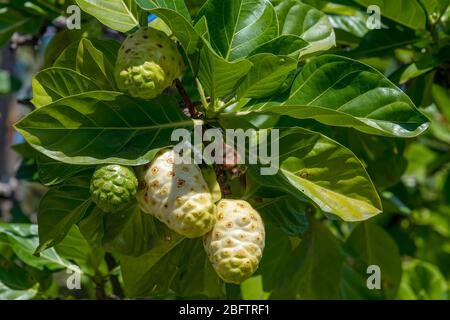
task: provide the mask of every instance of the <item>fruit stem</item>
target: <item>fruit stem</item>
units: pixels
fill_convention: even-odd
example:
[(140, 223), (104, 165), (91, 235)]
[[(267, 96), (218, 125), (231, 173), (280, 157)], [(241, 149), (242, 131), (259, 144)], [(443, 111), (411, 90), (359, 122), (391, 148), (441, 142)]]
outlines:
[(190, 99), (182, 83), (179, 79), (175, 79), (174, 81), (177, 89), (179, 93), (183, 99), (184, 103), (188, 109), (190, 114), (191, 118), (195, 118), (198, 116), (198, 112), (196, 108)]

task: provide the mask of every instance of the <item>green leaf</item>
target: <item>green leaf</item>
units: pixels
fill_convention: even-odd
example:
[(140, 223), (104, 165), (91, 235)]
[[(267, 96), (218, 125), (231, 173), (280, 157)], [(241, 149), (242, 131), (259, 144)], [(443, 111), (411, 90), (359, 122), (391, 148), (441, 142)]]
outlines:
[(334, 141), (318, 133), (300, 128), (286, 128), (279, 131), (279, 155), (278, 159), (280, 168), (274, 176), (261, 175), (260, 170), (261, 166), (250, 166), (249, 171), (253, 178), (263, 186), (276, 188), (289, 193), (295, 197), (305, 200), (305, 196), (318, 206), (322, 211), (336, 215), (346, 221), (359, 221), (368, 219), (381, 212), (381, 201), (367, 173), (361, 163), (351, 151)]
[(398, 183), (406, 168), (407, 163), (404, 154), (406, 142), (404, 139), (375, 136), (362, 133), (352, 129), (346, 129), (336, 130), (336, 139), (355, 153), (357, 157), (363, 161), (367, 168), (367, 170), (373, 181), (378, 188), (384, 188), (392, 186)]
[(194, 54), (203, 44), (201, 37), (194, 28), (191, 21), (189, 13), (186, 16), (185, 5), (179, 0), (164, 1), (160, 0), (156, 1), (140, 0), (136, 0), (136, 3), (143, 9), (158, 16), (171, 30), (173, 34), (181, 43), (184, 49), (188, 55)]
[(268, 53), (264, 54), (258, 54), (250, 57), (249, 60), (253, 65), (249, 72), (237, 90), (237, 95), (238, 99), (247, 98), (260, 98), (269, 96), (275, 93), (285, 81), (291, 71), (296, 69), (297, 65), (297, 60), (286, 56), (278, 56)]
[(96, 271), (100, 266), (103, 261), (104, 255), (104, 250), (93, 248), (83, 236), (77, 226), (73, 226), (62, 241), (55, 246), (57, 253), (64, 258), (75, 262), (85, 274), (88, 274), (94, 276)]
[(145, 10), (151, 11), (153, 9), (169, 9), (176, 12), (186, 19), (188, 21), (192, 20), (190, 15), (189, 11), (184, 1), (185, 0), (136, 0), (136, 2), (139, 6)]
[(38, 290), (36, 288), (32, 288), (27, 290), (15, 290), (11, 289), (5, 285), (1, 282), (0, 283), (0, 300), (30, 300), (38, 294)]
[(105, 25), (110, 28), (122, 32), (128, 32), (137, 27), (142, 19), (142, 11), (134, 0), (75, 0), (78, 5), (82, 10), (96, 18)]
[(162, 95), (156, 99), (149, 101), (136, 100), (117, 92), (97, 91), (65, 98), (32, 112), (15, 126), (30, 145), (50, 158), (70, 164), (84, 164), (91, 165), (95, 164), (114, 163), (126, 165), (141, 165), (149, 162), (160, 148), (165, 147), (171, 143), (171, 135), (174, 128), (193, 128), (193, 121), (185, 117), (179, 109), (176, 101), (171, 97)]
[(13, 9), (9, 8), (0, 8), (0, 47), (3, 47), (10, 39), (13, 33), (25, 26), (32, 18), (24, 16), (23, 14)]
[(153, 242), (154, 233), (158, 231), (157, 220), (150, 215), (142, 213), (136, 204), (132, 204), (130, 209), (106, 216), (103, 221), (104, 235), (102, 241), (103, 248), (108, 251), (120, 253), (120, 254), (130, 256), (139, 256), (144, 254), (153, 248), (154, 243)]
[(366, 8), (372, 5), (379, 6), (381, 15), (386, 17), (396, 22), (415, 30), (421, 30), (425, 29), (426, 23), (426, 15), (423, 9), (419, 3), (415, 0), (400, 0), (396, 1), (388, 0), (353, 0), (357, 3)]
[(387, 56), (393, 53), (393, 50), (413, 44), (417, 42), (418, 38), (413, 30), (401, 30), (397, 28), (391, 28), (387, 29), (382, 29), (369, 31), (362, 39), (357, 48), (348, 52), (342, 52), (341, 54), (354, 58)]
[(288, 95), (275, 96), (265, 101), (255, 100), (251, 102), (241, 110), (249, 112), (286, 115), (299, 119), (314, 119), (327, 125), (352, 127), (365, 133), (397, 137), (414, 137), (426, 130), (428, 126), (427, 118), (418, 111), (407, 95), (398, 88), (376, 70), (364, 64), (347, 58), (331, 55), (325, 55), (314, 59), (308, 63), (297, 77)]
[(436, 266), (429, 263), (417, 260), (413, 260), (409, 261), (406, 261), (403, 265), (404, 270), (400, 288), (397, 299), (408, 300), (444, 300), (448, 299), (448, 285), (445, 278)]
[(262, 203), (255, 203), (254, 206), (257, 211), (262, 214), (264, 222), (269, 222), (276, 226), (280, 227), (283, 232), (290, 236), (297, 236), (302, 235), (307, 231), (309, 224), (306, 215), (308, 204), (288, 195), (271, 199), (267, 199)]
[[(364, 222), (357, 226), (350, 235), (345, 244), (346, 251), (352, 258), (352, 272), (358, 274), (360, 281), (355, 286), (346, 281), (346, 276), (344, 275), (341, 285), (343, 296), (348, 299), (363, 298), (367, 298), (374, 295), (368, 288), (366, 282), (368, 277), (367, 270), (369, 266), (375, 265), (379, 267), (381, 271), (381, 290), (377, 290), (377, 294), (380, 298), (391, 299), (395, 298), (399, 287), (402, 273), (401, 261), (397, 245), (387, 232), (372, 222)], [(356, 296), (354, 292), (357, 292)]]
[(280, 2), (275, 8), (279, 22), (280, 33), (283, 35), (297, 35), (309, 43), (308, 47), (300, 53), (302, 55), (311, 54), (320, 51), (325, 51), (335, 46), (335, 34), (332, 26), (326, 15), (319, 10), (305, 4), (298, 0), (289, 0)]
[(201, 50), (200, 57), (199, 69), (197, 77), (202, 84), (206, 92), (214, 99), (224, 97), (233, 93), (240, 82), (248, 74), (253, 64), (247, 59), (237, 61), (229, 62), (217, 55), (209, 45), (205, 45)]
[(0, 224), (0, 244), (3, 243), (9, 245), (20, 260), (29, 265), (40, 270), (57, 270), (71, 266), (70, 262), (58, 255), (54, 248), (51, 248), (42, 252), (38, 258), (33, 254), (39, 243), (37, 225), (25, 224)]
[(52, 66), (63, 51), (73, 43), (78, 42), (83, 38), (89, 38), (94, 39), (101, 38), (102, 34), (102, 25), (96, 20), (92, 19), (91, 21), (87, 21), (82, 23), (81, 29), (77, 29), (73, 30), (67, 29), (60, 30), (51, 40), (46, 49), (44, 55), (44, 68), (48, 68)]
[(278, 34), (278, 27), (276, 14), (274, 9), (269, 0), (209, 0), (199, 13), (199, 17), (205, 16), (207, 21), (209, 30), (211, 35), (211, 44), (214, 49), (223, 58), (230, 61), (245, 57), (261, 45), (275, 38)]
[(449, 88), (445, 88), (437, 84), (433, 84), (432, 89), (432, 96), (434, 101), (438, 107), (441, 113), (444, 115), (448, 122), (450, 122), (450, 92)]
[(54, 67), (66, 68), (74, 70), (79, 73), (88, 78), (97, 84), (97, 86), (105, 90), (115, 89), (114, 73), (116, 58), (120, 45), (117, 41), (111, 40), (98, 40), (83, 38), (78, 43), (74, 43), (65, 49), (55, 62)]
[(241, 289), (242, 299), (245, 300), (266, 300), (268, 299), (270, 295), (269, 293), (264, 291), (263, 284), (263, 277), (261, 276), (255, 276), (248, 279), (241, 284)]
[(169, 235), (165, 232), (155, 233), (153, 239), (154, 247), (147, 253), (139, 257), (121, 257), (121, 269), (126, 291), (129, 297), (138, 297), (151, 296), (156, 297), (160, 295), (164, 295), (171, 291), (182, 297), (196, 297), (194, 296), (217, 298), (223, 296), (223, 284), (215, 273), (204, 251), (202, 243), (199, 239), (193, 240), (184, 240), (179, 236)]
[(81, 220), (87, 209), (91, 204), (89, 187), (92, 174), (92, 170), (88, 170), (77, 176), (66, 181), (60, 186), (49, 190), (40, 202), (38, 213), (39, 237), (39, 246), (36, 250), (37, 254), (55, 245), (63, 240), (74, 224)]
[(282, 284), (274, 290), (270, 298), (273, 299), (340, 299), (339, 285), (344, 257), (342, 252), (341, 245), (337, 239), (319, 222), (315, 221), (311, 221), (311, 228), (291, 255), (283, 274), (284, 274)]
[(57, 185), (79, 173), (89, 168), (88, 166), (80, 165), (72, 165), (68, 164), (58, 161), (52, 159), (40, 153), (36, 152), (37, 163), (38, 169), (39, 179), (44, 185), (49, 186)]
[(265, 220), (264, 221), (266, 236), (265, 246), (259, 267), (256, 275), (262, 275), (263, 279), (263, 287), (265, 292), (270, 292), (279, 287), (285, 276), (283, 272), (287, 264), (290, 260), (292, 258), (293, 246), (290, 239), (285, 232), (284, 232), (278, 227)]
[(275, 55), (284, 55), (298, 60), (302, 55), (305, 49), (307, 49), (310, 44), (298, 36), (292, 35), (282, 35), (260, 46), (248, 55), (251, 56), (262, 53), (271, 53)]
[(89, 78), (84, 76), (78, 72), (70, 69), (56, 67), (58, 68), (54, 68), (46, 69), (40, 72), (34, 77), (32, 82), (33, 96), (32, 103), (38, 108), (49, 104), (62, 98), (84, 93), (91, 91), (101, 90), (94, 81)]
[[(354, 15), (327, 15), (330, 22), (335, 29), (339, 29), (357, 38), (362, 38), (369, 31), (366, 26), (367, 16), (359, 12), (355, 12)], [(337, 37), (339, 42), (339, 37)]]

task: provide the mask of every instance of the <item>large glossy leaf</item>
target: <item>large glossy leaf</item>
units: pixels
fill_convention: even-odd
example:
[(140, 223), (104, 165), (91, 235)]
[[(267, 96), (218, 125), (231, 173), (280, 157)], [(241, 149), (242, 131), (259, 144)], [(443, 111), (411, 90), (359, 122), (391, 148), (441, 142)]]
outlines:
[(288, 77), (289, 73), (297, 68), (297, 60), (286, 56), (278, 56), (268, 53), (264, 54), (258, 54), (253, 56), (248, 59), (253, 65), (249, 72), (237, 90), (237, 95), (238, 99), (247, 98), (260, 98), (269, 96), (275, 93)]
[(183, 1), (179, 0), (169, 0), (171, 1), (163, 0), (154, 1), (142, 0), (136, 0), (136, 3), (143, 9), (158, 16), (161, 19), (167, 24), (175, 37), (180, 41), (187, 54), (194, 54), (203, 44), (201, 37), (196, 31), (193, 26), (189, 15), (186, 11)]
[(154, 234), (154, 242), (155, 246), (146, 254), (139, 257), (121, 257), (121, 268), (126, 291), (128, 296), (132, 297), (155, 296), (167, 294), (170, 290), (174, 292), (179, 296), (188, 297), (210, 297), (217, 298), (223, 296), (223, 284), (215, 273), (205, 253), (202, 243), (199, 239), (193, 240), (184, 239), (178, 236), (169, 236), (163, 233)]
[(97, 84), (92, 80), (74, 70), (59, 67), (57, 68), (52, 68), (46, 69), (37, 74), (33, 79), (32, 85), (33, 89), (33, 98), (32, 103), (38, 108), (56, 101), (62, 98), (87, 92), (100, 90)]
[(102, 239), (102, 245), (106, 250), (119, 253), (123, 255), (132, 256), (139, 256), (149, 251), (154, 245), (153, 235), (164, 228), (158, 224), (156, 219), (150, 215), (142, 213), (137, 205), (133, 203), (132, 208), (128, 209), (129, 213), (125, 212), (120, 212), (120, 214), (107, 216), (103, 221), (104, 235)]
[(266, 199), (261, 203), (255, 203), (254, 206), (262, 215), (265, 222), (270, 222), (281, 229), (285, 233), (290, 236), (296, 236), (303, 235), (309, 227), (309, 224), (306, 215), (308, 204), (297, 199), (289, 195), (283, 196), (272, 199)]
[(49, 190), (40, 202), (38, 214), (39, 236), (40, 245), (36, 250), (37, 254), (55, 245), (63, 240), (74, 224), (81, 220), (87, 209), (91, 204), (89, 187), (92, 174), (92, 170), (88, 170), (64, 182), (61, 186)]
[(361, 163), (351, 151), (334, 141), (318, 133), (300, 128), (280, 129), (279, 137), (279, 161), (280, 167), (277, 174), (272, 176), (260, 174), (260, 166), (251, 166), (249, 170), (255, 180), (264, 186), (280, 189), (298, 198), (305, 196), (317, 205), (324, 211), (338, 216), (346, 221), (356, 221), (365, 220), (381, 212), (381, 201), (369, 177)]
[(168, 9), (176, 12), (186, 19), (188, 21), (192, 20), (191, 19), (189, 12), (184, 0), (136, 0), (136, 3), (142, 8), (146, 10), (159, 9), (157, 8), (164, 9)]
[(54, 160), (46, 156), (41, 153), (36, 152), (36, 154), (38, 169), (39, 179), (44, 185), (49, 186), (57, 185), (74, 176), (82, 171), (86, 170), (89, 166), (81, 165), (73, 165)]
[(426, 15), (422, 7), (417, 0), (398, 0), (394, 1), (390, 0), (353, 0), (357, 3), (365, 7), (366, 8), (372, 5), (379, 6), (381, 15), (382, 15), (394, 21), (413, 29), (425, 29), (426, 19)]
[[(366, 24), (367, 17), (357, 12), (352, 15), (328, 15), (328, 18), (333, 27), (333, 28), (342, 30), (346, 33), (351, 35), (357, 38), (362, 38), (368, 31)], [(337, 37), (339, 42), (339, 37)]]
[(55, 249), (58, 254), (68, 260), (73, 261), (77, 264), (84, 273), (94, 277), (96, 272), (100, 268), (104, 258), (104, 250), (91, 246), (81, 233), (77, 226), (73, 226), (67, 234), (63, 241), (56, 245)]
[(275, 55), (285, 55), (294, 58), (298, 60), (302, 56), (303, 52), (309, 48), (309, 43), (298, 36), (292, 35), (282, 35), (270, 41), (263, 44), (250, 53), (250, 57), (251, 56), (262, 53), (271, 53)]
[(382, 29), (369, 31), (361, 40), (357, 48), (348, 52), (342, 52), (341, 54), (354, 58), (368, 57), (385, 56), (392, 54), (393, 50), (413, 44), (418, 41), (418, 38), (413, 30), (403, 30), (396, 28), (390, 28), (388, 29)]
[(242, 109), (243, 111), (287, 115), (299, 119), (306, 119), (311, 118), (328, 125), (352, 127), (365, 133), (399, 137), (411, 137), (416, 136), (428, 128), (427, 118), (418, 111), (408, 96), (376, 70), (364, 64), (347, 58), (331, 55), (324, 55), (309, 62), (295, 80), (289, 93), (281, 96), (275, 96), (265, 101), (254, 100)]
[(297, 35), (309, 43), (308, 47), (300, 53), (303, 55), (310, 54), (315, 52), (328, 50), (335, 45), (335, 34), (332, 26), (326, 15), (320, 11), (310, 6), (305, 4), (298, 0), (289, 0), (280, 2), (280, 4), (275, 7), (279, 22), (280, 32), (283, 35)]
[(343, 296), (348, 299), (357, 299), (373, 297), (373, 292), (367, 288), (366, 282), (368, 277), (367, 270), (368, 267), (374, 265), (379, 267), (381, 271), (381, 290), (377, 290), (376, 294), (378, 298), (391, 299), (395, 298), (399, 287), (402, 273), (401, 260), (397, 245), (391, 236), (373, 222), (364, 222), (355, 228), (345, 244), (346, 251), (352, 258), (352, 271), (346, 271), (356, 273), (359, 279), (359, 283), (350, 283), (348, 275), (344, 274), (341, 286)]
[(344, 258), (339, 241), (318, 221), (311, 221), (311, 228), (307, 233), (300, 244), (291, 255), (286, 267), (283, 271), (284, 275), (281, 285), (272, 292), (271, 299), (340, 299), (339, 285)]
[(176, 128), (193, 128), (193, 121), (185, 117), (179, 109), (176, 101), (168, 96), (161, 96), (156, 99), (149, 101), (136, 100), (116, 92), (98, 91), (65, 98), (36, 110), (16, 124), (16, 128), (24, 137), (31, 146), (52, 159), (72, 164), (88, 164), (115, 163), (127, 165), (138, 165), (148, 163), (160, 148), (170, 145), (172, 131)]
[(400, 288), (397, 299), (412, 300), (445, 300), (449, 298), (448, 293), (449, 288), (445, 278), (435, 265), (425, 262), (417, 260), (412, 260), (410, 261), (405, 261), (403, 266), (404, 270)]
[(100, 22), (113, 29), (122, 32), (128, 32), (139, 25), (139, 23), (142, 19), (142, 12), (134, 0), (76, 0), (76, 2), (80, 7), (84, 11), (98, 19)]
[(213, 99), (223, 97), (233, 93), (238, 85), (251, 69), (252, 63), (246, 59), (237, 61), (229, 62), (216, 54), (207, 43), (201, 50), (200, 57), (199, 68), (197, 77), (202, 84), (205, 90)]
[(354, 152), (365, 165), (370, 176), (378, 188), (384, 188), (392, 186), (399, 182), (401, 177), (405, 171), (407, 163), (404, 154), (406, 142), (404, 139), (383, 137), (365, 134), (349, 128), (341, 128), (341, 130), (333, 130), (337, 134), (332, 138), (335, 138)]
[(54, 67), (66, 68), (74, 70), (79, 73), (95, 82), (97, 86), (104, 90), (115, 89), (114, 71), (117, 53), (120, 45), (117, 41), (111, 40), (100, 40), (83, 38), (80, 41), (69, 46), (64, 50), (55, 62)]
[(279, 228), (265, 221), (264, 219), (266, 235), (266, 242), (263, 254), (257, 273), (262, 275), (263, 279), (263, 287), (265, 292), (270, 292), (281, 285), (285, 275), (283, 272), (287, 264), (292, 257), (293, 247), (292, 243), (288, 235)]
[(278, 27), (276, 14), (274, 9), (269, 0), (231, 0), (227, 1), (219, 0), (210, 0), (202, 9), (199, 15), (204, 15), (207, 21), (210, 33), (212, 35), (211, 40), (212, 47), (226, 60), (234, 60), (245, 57), (251, 52), (261, 45), (271, 40), (278, 35)]
[(1, 282), (0, 283), (0, 300), (30, 300), (38, 294), (38, 292), (37, 288), (31, 288), (27, 290), (14, 290), (5, 285)]
[(52, 248), (42, 252), (39, 257), (38, 257), (33, 254), (39, 243), (38, 234), (38, 229), (37, 225), (23, 224), (0, 224), (0, 243), (2, 243), (10, 246), (14, 252), (22, 261), (31, 266), (40, 270), (57, 270), (71, 266), (70, 262), (63, 258)]

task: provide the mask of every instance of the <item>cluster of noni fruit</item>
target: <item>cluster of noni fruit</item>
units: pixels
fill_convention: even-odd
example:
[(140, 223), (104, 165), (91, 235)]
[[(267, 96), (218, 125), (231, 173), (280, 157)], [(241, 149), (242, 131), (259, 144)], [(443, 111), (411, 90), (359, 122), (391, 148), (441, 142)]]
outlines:
[[(203, 237), (204, 248), (215, 270), (225, 282), (238, 284), (251, 276), (256, 270), (261, 259), (265, 241), (265, 234), (263, 222), (259, 214), (248, 202), (241, 200), (222, 199), (216, 203), (198, 165), (175, 162), (177, 155), (173, 149), (163, 149), (155, 157), (151, 163), (140, 167), (132, 168), (114, 164), (104, 165), (97, 168), (91, 180), (91, 197), (100, 209), (108, 213), (117, 213), (136, 199), (143, 213), (152, 215), (176, 232), (188, 238)], [(142, 28), (126, 38), (119, 51), (116, 67), (116, 81), (120, 90), (136, 98), (151, 99), (161, 94), (176, 79), (181, 76), (184, 66), (183, 59), (173, 41), (163, 32), (150, 28)]]

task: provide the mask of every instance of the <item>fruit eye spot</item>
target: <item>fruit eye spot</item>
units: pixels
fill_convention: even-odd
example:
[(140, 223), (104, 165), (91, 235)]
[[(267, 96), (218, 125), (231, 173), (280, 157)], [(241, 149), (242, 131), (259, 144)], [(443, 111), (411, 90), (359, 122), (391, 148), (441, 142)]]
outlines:
[(147, 185), (145, 182), (146, 181), (140, 181), (138, 185), (139, 190), (143, 190), (146, 189)]
[(159, 168), (157, 167), (155, 167), (151, 169), (151, 173), (154, 175), (155, 175), (159, 172)]
[(177, 187), (179, 188), (183, 188), (181, 187), (185, 186), (186, 182), (185, 180), (179, 179), (177, 182)]
[(226, 225), (227, 228), (232, 228), (233, 227), (233, 223), (232, 222), (228, 222)]

